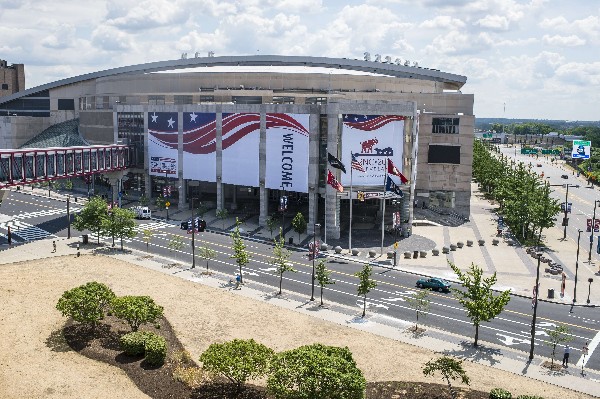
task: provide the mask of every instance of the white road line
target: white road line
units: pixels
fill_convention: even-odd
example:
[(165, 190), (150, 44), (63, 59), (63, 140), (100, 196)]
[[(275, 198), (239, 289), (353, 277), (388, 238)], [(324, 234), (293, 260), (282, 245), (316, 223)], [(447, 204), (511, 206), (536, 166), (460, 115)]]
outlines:
[(588, 354), (589, 355), (585, 356), (582, 355), (576, 365), (576, 367), (580, 368), (585, 366), (596, 348), (600, 342), (600, 330), (591, 341), (588, 346)]

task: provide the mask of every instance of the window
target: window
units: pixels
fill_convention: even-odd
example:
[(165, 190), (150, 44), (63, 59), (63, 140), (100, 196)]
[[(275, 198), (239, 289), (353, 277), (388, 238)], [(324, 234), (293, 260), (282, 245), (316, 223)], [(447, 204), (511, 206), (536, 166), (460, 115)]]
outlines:
[(262, 97), (258, 96), (232, 96), (232, 102), (236, 104), (262, 104)]
[(451, 134), (459, 134), (459, 118), (432, 118), (432, 133)]
[(460, 146), (446, 145), (430, 145), (428, 155), (428, 163), (432, 164), (437, 163), (460, 164)]
[(7, 83), (2, 83), (2, 90), (8, 90), (9, 88)]
[(193, 96), (191, 95), (175, 95), (174, 98), (174, 104), (177, 105), (193, 104)]
[(199, 99), (199, 102), (202, 103), (213, 103), (214, 101), (214, 96), (206, 95), (201, 95)]
[(74, 110), (75, 108), (74, 99), (58, 99), (58, 110)]
[(163, 95), (149, 95), (148, 98), (148, 104), (151, 105), (164, 105), (165, 103), (165, 96)]
[(272, 103), (275, 104), (294, 104), (295, 102), (295, 97), (288, 97), (274, 96), (273, 99)]
[(309, 97), (305, 99), (305, 104), (311, 104), (320, 105), (327, 104), (327, 97)]

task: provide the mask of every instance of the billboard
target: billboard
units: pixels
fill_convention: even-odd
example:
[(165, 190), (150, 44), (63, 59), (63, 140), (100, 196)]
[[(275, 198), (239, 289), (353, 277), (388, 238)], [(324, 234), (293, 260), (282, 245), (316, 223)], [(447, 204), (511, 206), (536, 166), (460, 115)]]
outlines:
[(183, 113), (183, 178), (208, 182), (216, 182), (216, 113), (186, 113)]
[(573, 146), (571, 156), (574, 159), (589, 159), (591, 151), (591, 141), (573, 140)]
[(177, 124), (178, 116), (177, 112), (153, 112), (148, 114), (148, 145), (149, 167), (150, 175), (159, 176), (177, 177), (178, 163), (178, 129)]
[(308, 192), (309, 139), (309, 114), (281, 114), (266, 114), (266, 158), (265, 187), (271, 189), (283, 189), (287, 191)]
[(222, 113), (222, 183), (258, 187), (259, 185), (259, 153), (260, 131), (260, 114), (256, 113)]
[[(404, 116), (390, 115), (367, 115), (343, 114), (342, 147), (341, 159), (344, 164), (350, 166), (352, 153), (365, 170), (365, 172), (353, 171), (353, 185), (372, 186), (383, 186), (387, 170), (387, 158), (391, 159), (394, 164), (399, 168), (403, 167)], [(350, 185), (350, 172), (341, 175), (341, 184)], [(329, 151), (337, 157), (336, 151)], [(404, 170), (399, 171), (404, 174)]]

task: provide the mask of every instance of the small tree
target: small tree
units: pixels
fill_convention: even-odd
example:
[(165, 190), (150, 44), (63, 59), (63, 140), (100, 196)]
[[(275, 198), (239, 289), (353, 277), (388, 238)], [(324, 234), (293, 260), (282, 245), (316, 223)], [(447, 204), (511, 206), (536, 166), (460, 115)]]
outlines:
[(204, 216), (208, 210), (208, 208), (202, 203), (200, 203), (198, 207), (196, 212), (198, 216), (202, 219), (204, 219)]
[(315, 277), (320, 287), (320, 306), (323, 306), (323, 296), (324, 286), (334, 284), (336, 283), (330, 279), (331, 271), (326, 268), (325, 260), (321, 259), (316, 266), (316, 273)]
[(145, 242), (147, 246), (147, 250), (149, 250), (149, 244), (152, 239), (154, 232), (153, 234), (153, 230), (149, 229), (144, 229), (142, 232), (143, 237), (142, 238), (144, 242)]
[(67, 190), (71, 191), (73, 188), (73, 184), (71, 180), (69, 179), (67, 179), (64, 184), (64, 188)]
[(356, 399), (364, 398), (366, 385), (366, 381), (361, 371), (357, 366), (349, 349), (318, 344), (312, 344), (279, 353), (274, 356), (267, 382), (267, 391), (276, 398), (303, 398), (312, 399), (323, 398)]
[(70, 317), (77, 322), (94, 327), (103, 319), (108, 306), (115, 297), (113, 291), (104, 284), (96, 282), (90, 282), (83, 285), (64, 292), (56, 305), (56, 309), (60, 311), (63, 316)]
[(169, 242), (168, 247), (170, 251), (178, 251), (182, 249), (185, 244), (182, 237), (178, 235), (173, 234), (171, 235), (171, 239)]
[(368, 265), (364, 265), (363, 269), (360, 271), (355, 273), (354, 275), (359, 278), (359, 283), (357, 291), (359, 295), (363, 296), (363, 312), (361, 317), (364, 317), (366, 313), (366, 298), (371, 289), (377, 286), (376, 282), (370, 278), (372, 273), (372, 267)]
[(483, 270), (473, 263), (468, 271), (464, 274), (454, 263), (448, 262), (454, 272), (457, 274), (458, 278), (465, 290), (453, 289), (454, 295), (466, 310), (468, 316), (472, 321), (475, 327), (475, 333), (474, 346), (478, 346), (478, 338), (479, 326), (481, 322), (488, 322), (500, 314), (510, 299), (510, 290), (502, 292), (499, 296), (493, 296), (493, 291), (491, 287), (496, 283), (496, 272), (490, 278), (483, 278)]
[(267, 218), (266, 223), (268, 229), (270, 233), (270, 237), (273, 238), (273, 232), (275, 229), (278, 223), (277, 218), (273, 215), (272, 215)]
[(280, 230), (279, 239), (274, 240), (275, 245), (273, 249), (273, 252), (275, 259), (269, 263), (276, 267), (276, 273), (280, 276), (279, 286), (279, 290), (278, 295), (282, 295), (282, 284), (283, 274), (288, 271), (291, 272), (298, 272), (291, 265), (288, 261), (291, 254), (284, 246), (284, 240), (282, 232), (282, 227)]
[(206, 272), (208, 275), (209, 269), (209, 260), (216, 258), (216, 251), (210, 248), (209, 248), (207, 244), (205, 244), (204, 247), (200, 248), (199, 253), (199, 257), (206, 260)]
[(418, 331), (418, 325), (419, 315), (427, 315), (430, 305), (430, 301), (429, 297), (428, 290), (421, 290), (423, 291), (416, 292), (410, 297), (406, 299), (408, 304), (416, 313), (416, 321), (414, 329), (415, 333)]
[(548, 339), (543, 342), (552, 349), (552, 353), (551, 370), (554, 366), (554, 361), (556, 353), (556, 347), (561, 344), (565, 344), (569, 342), (573, 339), (570, 335), (570, 331), (567, 326), (562, 325), (558, 325), (552, 330), (544, 330), (548, 336)]
[[(225, 220), (228, 216), (228, 212), (227, 209), (223, 208), (216, 211), (216, 217), (222, 220), (222, 228), (224, 231), (225, 227)], [(236, 219), (236, 226), (237, 224), (237, 217)]]
[(239, 268), (240, 284), (243, 283), (242, 267), (250, 262), (250, 254), (245, 250), (246, 246), (244, 243), (239, 230), (241, 222), (236, 217), (236, 225), (234, 231), (230, 235), (233, 241), (233, 246), (234, 254), (229, 258), (236, 259), (236, 264), (237, 262)]
[(120, 238), (121, 250), (123, 250), (123, 238), (132, 238), (136, 236), (135, 225), (135, 216), (134, 212), (128, 209), (113, 207), (110, 212), (110, 215), (102, 221), (102, 231), (113, 236), (113, 244), (114, 242), (114, 237)]
[(163, 307), (156, 304), (150, 296), (125, 296), (114, 298), (111, 303), (111, 310), (116, 317), (125, 321), (131, 327), (132, 331), (137, 331), (141, 325), (154, 322), (163, 315)]
[(100, 197), (97, 196), (92, 198), (87, 202), (79, 213), (75, 217), (73, 224), (74, 228), (80, 231), (87, 230), (94, 231), (97, 235), (98, 243), (99, 245), (100, 236), (102, 229), (102, 221), (107, 218), (107, 203)]
[(142, 206), (148, 206), (149, 202), (150, 202), (148, 198), (144, 193), (139, 199), (139, 204)]
[(162, 196), (158, 196), (155, 201), (155, 205), (159, 210), (166, 209), (166, 205), (167, 199)]
[(462, 361), (458, 361), (450, 357), (443, 356), (434, 361), (433, 360), (426, 363), (423, 369), (424, 376), (433, 376), (437, 370), (439, 371), (448, 384), (450, 392), (453, 398), (458, 397), (451, 384), (451, 380), (461, 379), (462, 383), (469, 385), (470, 380), (462, 366)]
[(302, 213), (298, 212), (295, 216), (292, 221), (292, 226), (294, 230), (294, 231), (298, 233), (298, 240), (300, 244), (300, 235), (306, 232), (307, 228), (307, 223)]
[(259, 378), (265, 376), (268, 371), (270, 362), (274, 354), (273, 350), (251, 339), (247, 340), (235, 339), (233, 341), (222, 343), (212, 343), (205, 352), (203, 352), (199, 359), (206, 371), (223, 376), (236, 385), (238, 390), (245, 384), (247, 380)]

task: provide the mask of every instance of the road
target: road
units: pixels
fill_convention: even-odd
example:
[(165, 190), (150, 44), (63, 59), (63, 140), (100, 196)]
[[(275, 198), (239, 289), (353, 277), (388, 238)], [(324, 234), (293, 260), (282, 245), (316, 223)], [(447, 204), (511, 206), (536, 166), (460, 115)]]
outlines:
[[(539, 301), (536, 327), (535, 354), (551, 358), (551, 348), (543, 342), (547, 335), (544, 331), (560, 324), (568, 326), (573, 337), (571, 360), (573, 364), (584, 364), (586, 369), (600, 377), (600, 330), (600, 318), (597, 309), (581, 307), (574, 313), (569, 313), (569, 306)], [(67, 236), (66, 203), (61, 201), (12, 192), (2, 205), (2, 213), (9, 216), (13, 221), (0, 223), (0, 243), (5, 244), (7, 223), (12, 224), (13, 238), (18, 241)], [(387, 267), (375, 266), (373, 276), (378, 285), (367, 297), (367, 313), (379, 321), (404, 328), (415, 322), (415, 313), (405, 300), (418, 289), (414, 286), (418, 276)], [(507, 346), (520, 351), (522, 359), (528, 358), (532, 315), (531, 299), (513, 295), (508, 305), (501, 315), (492, 321), (481, 325), (479, 338), (482, 345), (486, 342)], [(325, 288), (324, 301), (349, 315), (360, 314), (363, 304), (362, 299), (356, 295), (358, 280), (353, 274), (362, 268), (364, 264), (346, 259), (330, 257), (325, 258), (335, 284)], [(429, 296), (431, 301), (430, 313), (418, 322), (439, 330), (448, 335), (453, 334), (460, 336), (465, 344), (470, 344), (474, 336), (474, 328), (463, 308), (451, 294), (431, 292)], [(154, 232), (147, 249), (157, 256), (173, 259), (174, 263), (191, 266), (191, 235), (180, 229), (178, 224), (157, 220), (137, 221), (139, 231), (150, 229)], [(267, 294), (278, 291), (279, 279), (272, 264), (272, 245), (248, 239), (246, 243), (251, 256), (251, 263), (243, 269), (245, 282), (254, 288), (263, 289)], [(238, 268), (231, 256), (231, 237), (217, 232), (204, 232), (196, 235), (196, 268), (201, 269), (206, 267), (206, 261), (198, 257), (198, 249), (205, 245), (215, 249), (217, 257), (209, 262), (209, 269), (234, 277)], [(283, 274), (283, 290), (289, 295), (295, 295), (308, 301), (311, 294), (312, 264), (303, 250), (293, 249), (289, 260), (298, 272)], [(125, 246), (145, 252), (147, 246), (140, 235), (126, 241)], [(175, 234), (181, 236), (186, 244), (181, 251), (172, 251), (167, 247)], [(585, 342), (589, 342), (590, 355), (583, 361), (580, 350)], [(557, 351), (556, 357), (559, 362), (562, 358), (562, 345)], [(110, 237), (102, 237), (100, 241), (111, 246)], [(81, 205), (71, 202), (72, 211), (79, 209)], [(315, 290), (315, 300), (319, 300), (319, 286)], [(82, 234), (73, 230), (73, 236)]]

